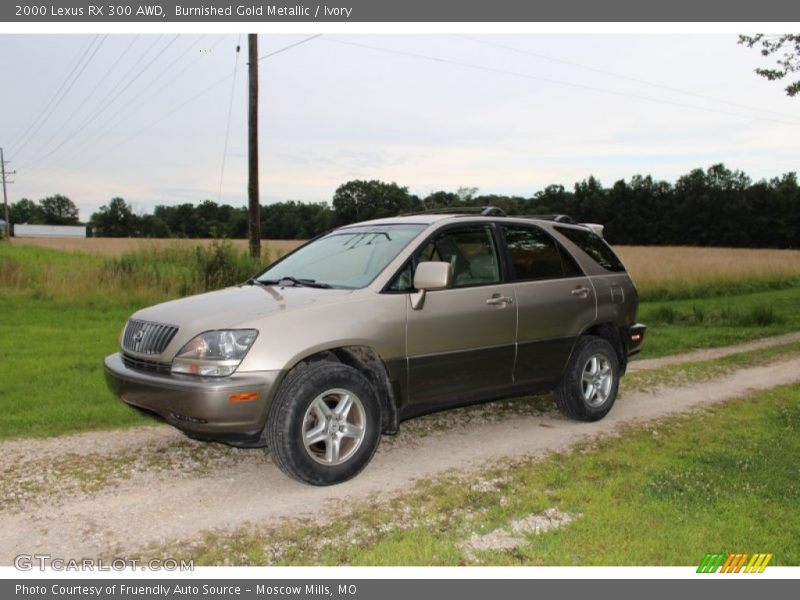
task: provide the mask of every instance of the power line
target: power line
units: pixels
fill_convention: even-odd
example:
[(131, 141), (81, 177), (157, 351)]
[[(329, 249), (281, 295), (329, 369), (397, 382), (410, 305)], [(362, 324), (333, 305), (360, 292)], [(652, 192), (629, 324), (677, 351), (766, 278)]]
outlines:
[(323, 41), (385, 53), (408, 57), (426, 61), (457, 66), (468, 69), (505, 75), (535, 81), (618, 96), (638, 99), (653, 103), (668, 105), (711, 113), (722, 114), (741, 118), (770, 121), (788, 125), (798, 125), (798, 123), (771, 118), (748, 115), (731, 111), (714, 109), (690, 104), (608, 89), (550, 78), (532, 75), (515, 71), (491, 67), (412, 52), (392, 49), (356, 42), (325, 37)]
[(33, 128), (58, 96), (61, 90), (74, 72), (98, 36), (94, 36), (84, 48), (75, 55), (75, 59), (71, 68), (65, 77), (61, 81), (48, 100), (43, 106), (37, 115), (24, 131), (24, 132), (15, 139), (11, 146), (12, 148), (17, 146), (27, 135), (29, 131)]
[[(156, 125), (179, 111), (187, 105), (193, 102), (228, 80), (245, 67), (240, 66), (235, 73), (231, 73), (215, 81), (161, 116), (140, 128), (117, 144), (113, 146), (119, 148), (145, 131)], [(258, 61), (267, 59), (284, 52), (290, 49), (318, 38), (324, 34), (315, 34), (297, 42), (265, 54), (259, 57)], [(99, 151), (96, 156), (106, 155), (111, 148), (105, 151)]]
[(233, 104), (235, 94), (236, 74), (238, 70), (238, 66), (241, 44), (241, 33), (237, 41), (233, 74), (233, 79), (231, 87), (231, 91), (228, 110), (225, 136), (224, 141), (224, 146), (220, 173), (220, 177), (218, 193), (218, 203), (221, 202), (222, 189), (228, 146)]
[[(97, 81), (93, 88), (86, 94), (83, 100), (77, 105), (75, 109), (56, 132), (53, 136), (54, 138), (63, 131), (66, 125), (70, 123), (82, 108), (86, 106), (97, 90), (107, 79), (119, 63), (133, 46), (138, 38), (137, 34), (123, 50), (122, 52)], [(46, 158), (56, 151), (63, 143), (39, 160)], [(35, 159), (34, 163), (39, 162)]]
[[(92, 121), (99, 112), (105, 109), (108, 104), (110, 99), (123, 81), (133, 72), (143, 59), (149, 55), (151, 50), (156, 46), (158, 42), (163, 36), (159, 35), (154, 39), (153, 43), (146, 48), (140, 60), (134, 62), (123, 75), (112, 83), (106, 93), (97, 101), (71, 133), (48, 154), (48, 156), (52, 155), (66, 143), (80, 133), (85, 131), (87, 124)], [(27, 169), (30, 172), (40, 168), (41, 157), (33, 161), (33, 165)]]
[(81, 67), (62, 94), (58, 98), (56, 102), (40, 123), (33, 131), (30, 136), (16, 151), (19, 154), (35, 136), (69, 93), (72, 89), (85, 70), (91, 62), (109, 35), (105, 34), (99, 41)]
[[(99, 117), (142, 73), (150, 65), (180, 36), (175, 36), (149, 63), (109, 101), (109, 97), (116, 87), (131, 74), (133, 67), (117, 81), (117, 85), (96, 105), (94, 110), (78, 125), (72, 133), (45, 156), (37, 160), (35, 165), (29, 168), (28, 171), (35, 171), (41, 168), (41, 162), (54, 154), (75, 137), (85, 131), (86, 127)], [(173, 114), (188, 104), (226, 81), (236, 73), (231, 73), (200, 91), (195, 95), (125, 139), (122, 144), (138, 136), (141, 132), (157, 124)], [(266, 59), (308, 42), (323, 35), (315, 34), (266, 54), (262, 55), (258, 60)], [(163, 86), (148, 96), (145, 103), (154, 97), (162, 90), (173, 83), (181, 75), (198, 61), (199, 57), (185, 67)], [(112, 118), (106, 120), (100, 132), (96, 133), (79, 144), (76, 148), (81, 148), (87, 145), (90, 141), (108, 130), (107, 125), (119, 114), (119, 110)], [(163, 36), (159, 36), (147, 49), (143, 56), (147, 56)], [(211, 48), (215, 47), (225, 39), (221, 38)], [(97, 156), (102, 154), (98, 151)]]
[[(88, 137), (80, 141), (73, 149), (77, 151), (89, 145), (98, 138), (111, 129), (116, 125), (117, 119), (123, 111), (122, 108), (104, 121), (98, 126), (94, 132), (89, 134)], [(203, 57), (199, 56), (187, 64), (170, 78), (170, 79), (157, 89), (151, 91), (142, 101), (137, 104), (137, 108), (145, 105), (160, 94), (163, 90), (172, 85), (177, 81)], [(83, 132), (85, 128), (83, 124), (70, 136), (70, 139)], [(221, 37), (215, 43), (210, 46), (209, 50), (213, 49), (221, 43), (225, 38)], [(179, 59), (183, 56), (197, 43), (199, 39), (180, 55)], [(34, 171), (42, 167), (38, 162), (35, 166), (29, 169)], [(145, 87), (135, 98), (140, 97), (142, 93), (149, 90), (149, 87)], [(167, 68), (167, 70), (173, 66), (178, 60), (174, 60)], [(167, 72), (165, 71), (155, 79), (156, 81)], [(130, 105), (133, 101), (128, 101), (124, 108)], [(63, 146), (69, 140), (65, 140), (59, 147)], [(52, 155), (55, 150), (48, 155)], [(87, 123), (91, 122), (91, 118)]]
[(79, 133), (85, 131), (87, 125), (106, 109), (113, 101), (117, 97), (113, 95), (118, 89), (120, 84), (128, 78), (135, 70), (142, 60), (146, 59), (157, 45), (163, 36), (159, 35), (154, 39), (153, 43), (148, 46), (142, 55), (140, 60), (133, 63), (124, 74), (112, 84), (107, 92), (94, 106), (77, 126), (73, 132), (68, 138), (61, 142), (54, 152)]
[[(155, 78), (150, 81), (150, 85), (151, 85), (160, 80), (171, 69), (198, 44), (207, 36), (201, 34), (170, 62)], [(145, 86), (135, 95), (130, 98), (127, 103), (122, 106), (111, 118), (112, 119), (142, 96), (149, 88), (149, 86)]]
[(277, 50), (270, 52), (258, 57), (258, 61), (274, 56), (306, 43), (322, 36), (321, 32), (320, 34), (316, 34), (303, 39), (295, 43), (290, 44)]
[(713, 97), (682, 89), (614, 72), (585, 65), (575, 62), (554, 57), (512, 46), (463, 34), (456, 34), (457, 37), (476, 43), (498, 48), (556, 63), (561, 64), (615, 78), (645, 85), (655, 88), (698, 98), (712, 102), (716, 102), (759, 112), (766, 112), (793, 119), (797, 119), (797, 116), (761, 107), (757, 107), (720, 98)]
[[(104, 35), (94, 47), (90, 55), (83, 61), (77, 73), (71, 79), (66, 89), (55, 97), (55, 101), (38, 124), (23, 142), (15, 149), (17, 154), (21, 153), (23, 150), (48, 120), (71, 90), (106, 39), (109, 35)], [(87, 47), (87, 52), (92, 46)], [(99, 36), (95, 36), (96, 41)]]
[[(138, 93), (134, 95), (114, 113), (107, 117), (100, 125), (94, 133), (90, 133), (87, 138), (81, 141), (76, 148), (83, 148), (102, 135), (130, 105), (137, 101), (144, 93), (151, 89), (146, 85)], [(102, 110), (90, 116), (65, 139), (57, 146), (47, 154), (38, 159), (35, 163), (40, 163), (54, 154), (68, 142), (81, 133), (85, 132), (85, 128), (100, 116), (116, 99), (115, 96)], [(151, 81), (151, 85), (160, 79), (196, 45), (206, 35), (201, 35), (171, 62), (156, 78)], [(195, 59), (158, 90), (150, 94), (145, 101), (139, 103), (137, 106), (141, 106), (163, 89), (174, 82), (186, 69), (194, 64), (199, 59)], [(167, 50), (168, 44), (162, 51)], [(156, 56), (153, 60), (160, 58)], [(36, 165), (33, 169), (39, 168)]]
[(117, 79), (109, 88), (107, 92), (94, 106), (89, 112), (90, 113), (81, 123), (77, 129), (82, 129), (88, 121), (94, 118), (92, 113), (99, 113), (101, 108), (104, 110), (104, 106), (109, 104), (112, 97), (118, 88), (135, 70), (139, 64), (149, 56), (151, 51), (155, 48), (163, 36), (159, 34), (142, 54), (139, 60), (133, 62), (124, 74)]
[[(180, 36), (176, 35), (162, 48), (120, 89), (112, 88), (103, 100), (100, 101), (99, 109), (88, 115), (75, 129), (72, 134), (64, 140), (49, 153), (44, 157), (40, 158), (39, 161), (52, 155), (77, 135), (85, 130), (86, 127), (94, 121), (101, 115), (137, 81), (164, 53)], [(147, 56), (161, 37), (161, 36), (149, 47), (144, 56)], [(128, 73), (132, 72), (138, 63), (135, 63)], [(107, 101), (104, 100), (116, 91), (116, 93)]]

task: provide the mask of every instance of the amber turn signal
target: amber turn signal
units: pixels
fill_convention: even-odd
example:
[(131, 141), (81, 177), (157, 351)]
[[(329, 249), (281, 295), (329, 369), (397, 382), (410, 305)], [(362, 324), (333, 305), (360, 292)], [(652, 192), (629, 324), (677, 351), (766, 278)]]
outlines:
[(232, 394), (229, 398), (230, 402), (245, 402), (254, 401), (258, 399), (258, 392), (246, 392), (244, 393), (240, 393)]

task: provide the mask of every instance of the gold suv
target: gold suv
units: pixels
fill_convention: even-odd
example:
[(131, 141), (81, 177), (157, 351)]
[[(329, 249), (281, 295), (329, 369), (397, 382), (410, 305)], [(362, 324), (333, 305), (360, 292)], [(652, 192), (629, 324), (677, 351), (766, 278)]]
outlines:
[(511, 217), (492, 207), (476, 213), (448, 211), (374, 220), (339, 228), (308, 242), (241, 285), (151, 306), (133, 314), (122, 332), (120, 351), (104, 359), (108, 385), (129, 405), (162, 418), (194, 438), (221, 441), (240, 446), (269, 446), (276, 464), (290, 476), (310, 484), (327, 485), (350, 479), (366, 466), (376, 450), (382, 433), (395, 433), (402, 419), (455, 406), (554, 389), (558, 409), (573, 418), (588, 421), (600, 419), (612, 408), (629, 357), (640, 350), (646, 327), (636, 322), (637, 289), (618, 257), (603, 239), (601, 226), (576, 224), (565, 216)]

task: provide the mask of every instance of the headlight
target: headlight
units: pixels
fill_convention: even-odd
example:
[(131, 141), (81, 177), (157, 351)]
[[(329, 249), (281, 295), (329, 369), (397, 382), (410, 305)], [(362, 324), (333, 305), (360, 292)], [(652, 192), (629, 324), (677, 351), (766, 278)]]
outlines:
[(190, 374), (202, 376), (217, 377), (230, 375), (236, 370), (259, 333), (253, 329), (242, 329), (240, 330), (222, 330), (205, 332), (190, 340), (178, 353), (173, 360), (171, 369), (172, 373)]

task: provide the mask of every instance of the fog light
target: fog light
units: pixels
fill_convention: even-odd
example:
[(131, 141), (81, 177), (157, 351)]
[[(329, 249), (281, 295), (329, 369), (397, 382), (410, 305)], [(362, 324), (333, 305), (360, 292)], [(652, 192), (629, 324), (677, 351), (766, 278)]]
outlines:
[(206, 424), (208, 421), (204, 419), (180, 414), (172, 413), (171, 415), (174, 419), (191, 423), (198, 424)]

